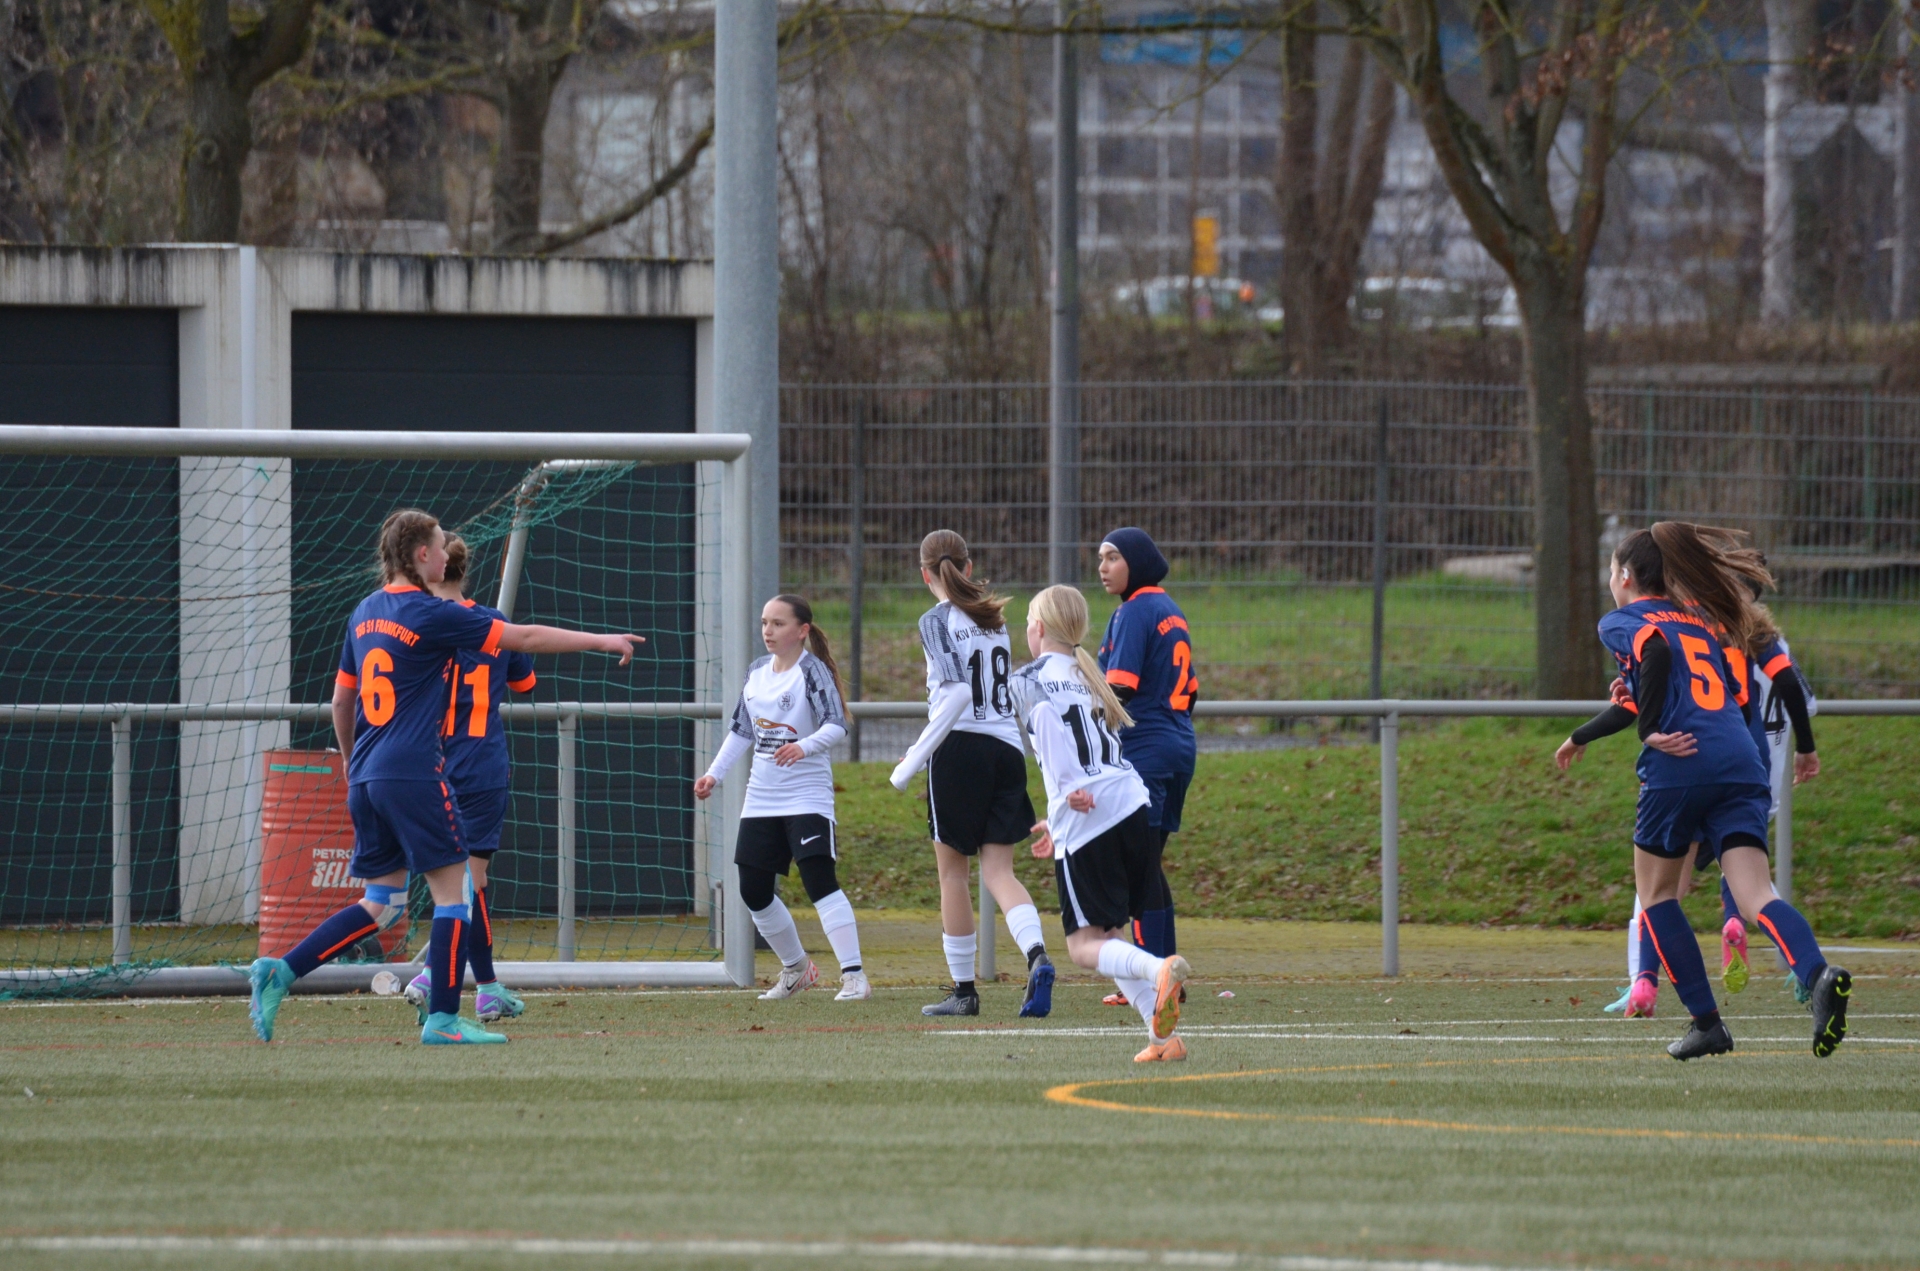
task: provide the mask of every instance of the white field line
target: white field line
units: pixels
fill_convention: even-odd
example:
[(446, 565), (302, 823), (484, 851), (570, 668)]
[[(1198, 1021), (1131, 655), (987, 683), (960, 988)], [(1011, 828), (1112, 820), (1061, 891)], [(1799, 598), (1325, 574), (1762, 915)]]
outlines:
[[(1224, 1040), (1351, 1041), (1497, 1043), (1600, 1044), (1627, 1044), (1648, 1045), (1664, 1039), (1664, 1035), (1621, 1033), (1605, 1036), (1534, 1035), (1525, 1033), (1478, 1035), (1422, 1033), (1302, 1033), (1294, 1032), (1218, 1031), (1206, 1026), (1190, 1026), (1179, 1029), (1182, 1037)], [(1129, 1028), (985, 1029), (939, 1031), (925, 1034), (930, 1037), (1037, 1038), (1138, 1037), (1142, 1027)], [(1879, 1045), (1920, 1045), (1920, 1038), (1868, 1037), (1849, 1031), (1848, 1042)], [(1807, 1035), (1761, 1036), (1739, 1034), (1735, 1041), (1807, 1044)]]
[[(49, 1253), (147, 1253), (189, 1257), (206, 1255), (383, 1254), (416, 1255), (509, 1254), (531, 1258), (578, 1257), (630, 1259), (665, 1256), (727, 1258), (844, 1260), (851, 1258), (901, 1262), (980, 1262), (1019, 1265), (1107, 1265), (1257, 1269), (1261, 1271), (1527, 1271), (1517, 1266), (1428, 1260), (1387, 1260), (1307, 1256), (1280, 1256), (1207, 1251), (1146, 1250), (1122, 1247), (1029, 1246), (960, 1242), (857, 1240), (815, 1242), (766, 1240), (486, 1239), (471, 1237), (207, 1237), (126, 1235), (21, 1237), (0, 1239), (0, 1248)], [(1568, 1271), (1568, 1264), (1560, 1264), (1554, 1271)]]

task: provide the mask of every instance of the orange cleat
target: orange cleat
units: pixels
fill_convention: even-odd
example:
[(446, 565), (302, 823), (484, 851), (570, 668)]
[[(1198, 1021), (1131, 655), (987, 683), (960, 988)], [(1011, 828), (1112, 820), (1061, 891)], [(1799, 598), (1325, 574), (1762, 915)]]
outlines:
[(1167, 1062), (1175, 1062), (1187, 1060), (1188, 1053), (1183, 1040), (1176, 1035), (1159, 1042), (1152, 1043), (1134, 1057), (1134, 1063)]
[(1156, 981), (1156, 1002), (1151, 1024), (1152, 1040), (1159, 1041), (1171, 1038), (1177, 1026), (1181, 1010), (1180, 987), (1192, 972), (1186, 958), (1176, 954), (1165, 958)]
[(1115, 992), (1102, 998), (1101, 1004), (1107, 1006), (1125, 1006), (1129, 1005), (1127, 998), (1121, 993)]

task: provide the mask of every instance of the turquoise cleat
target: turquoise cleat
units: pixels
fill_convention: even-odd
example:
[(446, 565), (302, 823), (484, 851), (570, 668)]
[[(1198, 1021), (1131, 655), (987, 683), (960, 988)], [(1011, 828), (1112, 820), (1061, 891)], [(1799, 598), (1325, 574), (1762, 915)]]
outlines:
[(1604, 1007), (1603, 1012), (1611, 1014), (1620, 1014), (1627, 1009), (1632, 993), (1632, 983), (1619, 988), (1619, 998), (1611, 1004)]
[(271, 1042), (279, 1008), (297, 977), (286, 962), (279, 958), (258, 958), (249, 968), (250, 994), (249, 1015), (256, 1035), (264, 1042)]
[(438, 1013), (429, 1016), (422, 1030), (421, 1041), (426, 1045), (504, 1044), (510, 1039), (505, 1035), (486, 1031), (473, 1021), (454, 1014)]
[(505, 1018), (517, 1018), (524, 1013), (525, 1005), (522, 999), (509, 988), (498, 982), (477, 986), (475, 1001), (476, 1015), (482, 1023), (489, 1023)]

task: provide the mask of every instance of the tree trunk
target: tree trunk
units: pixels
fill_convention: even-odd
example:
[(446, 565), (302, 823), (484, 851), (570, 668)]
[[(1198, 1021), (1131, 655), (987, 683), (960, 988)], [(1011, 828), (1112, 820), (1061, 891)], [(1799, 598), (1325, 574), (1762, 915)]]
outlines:
[(223, 59), (205, 53), (189, 73), (186, 135), (184, 140), (179, 234), (183, 242), (237, 242), (242, 208), (241, 177), (253, 140), (248, 106), (252, 90), (236, 84)]
[[(1920, 318), (1920, 92), (1902, 79), (1895, 92), (1895, 157), (1892, 319), (1897, 322), (1910, 322)], [(1920, 73), (1913, 60), (1920, 51), (1920, 41), (1906, 21), (1901, 21), (1900, 53), (1909, 62), (1908, 76)]]
[(1282, 116), (1276, 193), (1283, 244), (1280, 288), (1287, 342), (1296, 374), (1314, 375), (1320, 372), (1324, 338), (1319, 328), (1321, 313), (1321, 279), (1317, 206), (1318, 138), (1317, 36), (1308, 24), (1315, 21), (1317, 5), (1310, 5), (1298, 24), (1289, 24), (1281, 30)]
[(1597, 698), (1605, 681), (1596, 628), (1599, 617), (1598, 523), (1591, 418), (1588, 410), (1582, 290), (1549, 264), (1522, 261), (1516, 276), (1522, 319), (1529, 412), (1533, 427), (1533, 463), (1535, 483), (1536, 696), (1543, 699)]
[(544, 138), (556, 74), (543, 59), (508, 67), (501, 81), (501, 136), (492, 182), (492, 242), (494, 251), (509, 253), (533, 251), (541, 239), (541, 196), (544, 173)]
[(1765, 82), (1764, 173), (1762, 228), (1762, 318), (1769, 323), (1785, 323), (1793, 319), (1797, 306), (1796, 269), (1796, 179), (1789, 138), (1791, 117), (1800, 99), (1802, 79), (1801, 61), (1809, 52), (1807, 0), (1765, 0), (1769, 63)]

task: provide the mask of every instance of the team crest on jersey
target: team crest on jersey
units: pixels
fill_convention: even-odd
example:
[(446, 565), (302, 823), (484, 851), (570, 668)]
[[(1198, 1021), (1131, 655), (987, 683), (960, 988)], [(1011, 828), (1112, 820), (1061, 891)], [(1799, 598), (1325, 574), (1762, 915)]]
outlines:
[(794, 698), (791, 692), (783, 692), (778, 700), (778, 705), (781, 710), (790, 710), (794, 704)]

